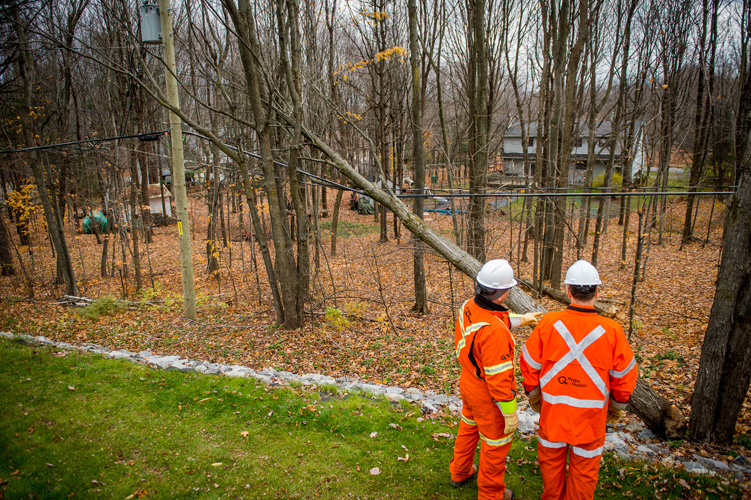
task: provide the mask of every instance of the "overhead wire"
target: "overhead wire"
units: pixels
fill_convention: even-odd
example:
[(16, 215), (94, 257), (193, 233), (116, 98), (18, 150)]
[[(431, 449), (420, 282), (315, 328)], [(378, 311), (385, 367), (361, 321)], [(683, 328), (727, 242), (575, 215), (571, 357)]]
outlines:
[[(0, 154), (12, 154), (33, 151), (60, 148), (80, 144), (84, 144), (100, 142), (105, 142), (131, 138), (138, 138), (144, 140), (143, 138), (149, 138), (155, 136), (168, 134), (169, 129), (160, 131), (116, 136), (115, 137), (101, 138), (92, 138), (84, 140), (50, 144), (24, 148), (9, 150), (0, 150)], [(151, 141), (155, 139), (147, 139)]]
[[(684, 191), (645, 191), (641, 189), (651, 189), (647, 186), (615, 191), (610, 188), (590, 188), (590, 192), (570, 192), (568, 187), (565, 192), (540, 191), (536, 188), (516, 188), (516, 190), (488, 192), (477, 193), (460, 192), (454, 193), (442, 189), (437, 193), (408, 193), (396, 194), (397, 198), (407, 199), (412, 198), (515, 198), (538, 197), (550, 198), (567, 197), (593, 197), (616, 196), (626, 197), (639, 196), (713, 196), (735, 194), (735, 190), (716, 190), (719, 186), (673, 186), (668, 189), (684, 189)], [(169, 132), (169, 128), (161, 131), (125, 135), (103, 138), (91, 138), (85, 140), (51, 144), (11, 150), (0, 150), (0, 154), (13, 154), (32, 151), (59, 148), (80, 144), (107, 142), (131, 138), (138, 138), (142, 140), (158, 140)], [(318, 182), (314, 184), (332, 187), (356, 193), (365, 196), (369, 196), (363, 190), (357, 189), (309, 172), (297, 166), (296, 171)], [(211, 140), (204, 135), (184, 130), (183, 134), (207, 140)], [(242, 151), (245, 155), (258, 160), (263, 159), (259, 154), (248, 151)], [(289, 169), (286, 163), (273, 159), (275, 165)], [(224, 143), (226, 147), (239, 152), (237, 147)], [(198, 165), (217, 167), (200, 162), (193, 162)], [(591, 192), (592, 189), (604, 190), (604, 192)], [(161, 157), (166, 156), (155, 153), (147, 153)], [(710, 191), (701, 191), (697, 189), (713, 189)], [(231, 168), (218, 166), (218, 168), (227, 169)], [(686, 190), (693, 188), (698, 191)]]

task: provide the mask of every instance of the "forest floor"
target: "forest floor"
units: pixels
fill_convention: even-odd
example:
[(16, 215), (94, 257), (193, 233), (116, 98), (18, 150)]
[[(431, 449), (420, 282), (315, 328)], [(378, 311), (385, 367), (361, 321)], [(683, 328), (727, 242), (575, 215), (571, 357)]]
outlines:
[[(454, 315), (458, 307), (473, 294), (473, 280), (450, 268), (445, 259), (430, 251), (425, 258), (430, 315), (413, 314), (412, 250), (408, 233), (402, 226), (400, 239), (394, 237), (392, 215), (388, 215), (389, 241), (379, 242), (378, 224), (372, 215), (357, 215), (342, 203), (336, 256), (330, 255), (330, 217), (322, 219), (319, 264), (311, 263), (311, 294), (304, 328), (289, 332), (277, 326), (260, 255), (251, 255), (251, 244), (239, 236), (248, 233), (246, 213), (244, 228), (239, 228), (240, 214), (225, 209), (225, 217), (230, 220), (227, 246), (216, 242), (222, 269), (216, 275), (206, 273), (206, 205), (197, 192), (190, 195), (190, 206), (198, 318), (190, 322), (183, 315), (176, 225), (156, 227), (151, 245), (141, 245), (143, 289), (136, 293), (130, 255), (127, 276), (123, 274), (124, 246), (118, 237), (110, 247), (107, 276), (100, 277), (101, 248), (94, 235), (76, 234), (73, 222), (66, 220), (70, 250), (82, 296), (101, 300), (84, 310), (60, 302), (65, 288), (54, 285), (54, 260), (41, 229), (42, 217), (37, 213), (32, 247), (17, 248), (27, 271), (33, 276), (34, 298), (28, 299), (28, 289), (20, 275), (0, 278), (0, 330), (36, 335), (73, 343), (93, 342), (113, 349), (143, 350), (259, 369), (267, 367), (299, 373), (315, 372), (333, 376), (346, 375), (384, 384), (457, 394), (459, 369), (453, 354)], [(636, 291), (635, 327), (631, 341), (639, 364), (639, 374), (687, 416), (713, 296), (723, 232), (725, 205), (703, 198), (695, 226), (700, 239), (679, 250), (685, 203), (679, 199), (669, 199), (661, 245), (655, 230), (646, 249), (646, 272)], [(631, 215), (626, 264), (621, 268), (622, 227), (614, 217), (602, 239), (598, 267), (603, 283), (600, 300), (616, 305), (616, 319), (628, 334), (628, 318), (638, 217)], [(532, 245), (528, 262), (518, 262), (519, 224), (509, 222), (509, 211), (488, 214), (488, 258), (508, 258), (521, 277), (532, 278)], [(751, 400), (747, 400), (738, 421), (736, 447), (715, 451), (726, 457), (751, 449)], [(451, 217), (437, 213), (426, 213), (427, 223), (452, 239)], [(564, 267), (578, 258), (569, 236)], [(539, 300), (551, 311), (565, 306), (545, 296)], [(581, 258), (591, 258), (592, 230)], [(521, 344), (531, 331), (525, 327), (515, 334)], [(333, 207), (334, 191), (329, 192), (329, 207)], [(127, 307), (111, 298), (128, 300)], [(256, 272), (253, 258), (262, 265)]]

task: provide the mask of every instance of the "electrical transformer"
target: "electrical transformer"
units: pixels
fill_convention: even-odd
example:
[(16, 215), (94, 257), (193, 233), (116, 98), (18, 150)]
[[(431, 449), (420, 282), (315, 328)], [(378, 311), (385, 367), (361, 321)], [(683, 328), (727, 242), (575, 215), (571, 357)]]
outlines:
[(161, 44), (162, 42), (160, 15), (159, 7), (154, 4), (145, 3), (140, 6), (139, 11), (142, 38), (142, 42), (146, 44)]

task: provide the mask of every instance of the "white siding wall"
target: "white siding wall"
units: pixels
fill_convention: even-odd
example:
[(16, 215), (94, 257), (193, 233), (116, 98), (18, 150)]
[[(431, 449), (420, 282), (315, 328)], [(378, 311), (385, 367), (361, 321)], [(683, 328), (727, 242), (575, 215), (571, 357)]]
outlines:
[[(520, 137), (505, 137), (503, 144), (503, 153), (516, 153), (523, 154), (522, 141)], [(535, 146), (530, 146), (528, 149), (529, 152), (535, 152)]]
[[(149, 202), (152, 215), (157, 213), (162, 214), (162, 204), (161, 197), (154, 197), (149, 199)], [(170, 197), (165, 196), (164, 203), (166, 211), (167, 212), (166, 217), (172, 217), (172, 214), (170, 202)]]

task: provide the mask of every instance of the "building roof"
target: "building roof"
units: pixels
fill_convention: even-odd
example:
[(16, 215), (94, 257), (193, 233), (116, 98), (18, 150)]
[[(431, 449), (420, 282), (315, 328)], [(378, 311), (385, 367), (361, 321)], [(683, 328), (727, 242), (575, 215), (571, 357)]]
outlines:
[[(160, 188), (160, 184), (148, 184), (148, 190), (149, 198), (154, 198), (156, 197), (161, 198)], [(161, 185), (164, 193), (165, 198), (171, 197), (171, 194), (164, 185)]]
[[(612, 122), (608, 121), (600, 121), (595, 132), (595, 137), (608, 137), (612, 132)], [(521, 130), (519, 122), (514, 122), (508, 129), (504, 135), (505, 138), (521, 137)], [(589, 133), (588, 125), (584, 120), (576, 123), (575, 127), (578, 137), (587, 137)], [(529, 137), (535, 137), (537, 134), (537, 122), (529, 122), (527, 125)], [(637, 121), (637, 126), (641, 126), (643, 122)]]

